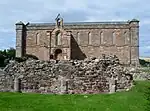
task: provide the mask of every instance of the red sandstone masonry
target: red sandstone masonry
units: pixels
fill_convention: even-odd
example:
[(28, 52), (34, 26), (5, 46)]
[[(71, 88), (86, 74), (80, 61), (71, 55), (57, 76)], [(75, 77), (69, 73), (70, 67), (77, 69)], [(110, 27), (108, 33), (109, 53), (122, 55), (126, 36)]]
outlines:
[[(123, 22), (91, 22), (83, 23), (85, 22), (77, 23), (64, 23), (63, 27), (58, 27), (54, 24), (47, 23), (41, 24), (32, 24), (25, 25), (22, 23), (17, 23), (16, 26), (17, 33), (16, 38), (17, 42), (16, 43), (16, 56), (18, 57), (22, 57), (25, 53), (34, 55), (38, 57), (39, 59), (44, 60), (48, 60), (50, 59), (50, 55), (54, 55), (56, 49), (60, 49), (62, 50), (61, 59), (84, 59), (90, 57), (99, 57), (103, 54), (113, 54), (118, 56), (121, 62), (121, 63), (126, 64), (138, 65), (139, 63), (139, 21), (135, 20), (131, 20), (133, 21)], [(56, 45), (56, 34), (59, 30), (62, 34), (60, 41), (61, 41), (61, 45)], [(89, 38), (89, 33), (91, 34), (91, 38)], [(37, 38), (38, 40), (38, 44), (36, 44)], [(113, 38), (113, 34), (114, 32), (114, 36)], [(38, 36), (36, 35), (39, 34)]]
[(4, 70), (6, 74), (4, 75), (0, 75), (0, 91), (19, 91), (24, 92), (51, 93), (62, 94), (66, 93), (71, 94), (83, 94), (88, 93), (86, 94), (105, 93), (112, 93), (117, 91), (128, 90), (132, 87), (132, 75), (120, 65), (119, 66), (118, 58), (110, 56), (109, 58), (101, 59), (91, 58), (93, 59), (86, 59), (83, 61), (72, 61), (74, 60), (68, 61), (58, 61), (58, 62), (54, 60), (49, 61), (33, 60), (28, 60), (24, 62), (19, 63), (15, 62), (10, 64), (4, 68)]

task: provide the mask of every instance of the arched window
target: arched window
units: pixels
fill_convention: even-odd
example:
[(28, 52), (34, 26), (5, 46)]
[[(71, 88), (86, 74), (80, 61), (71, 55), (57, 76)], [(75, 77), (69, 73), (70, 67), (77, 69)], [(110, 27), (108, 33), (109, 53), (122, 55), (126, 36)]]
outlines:
[(88, 36), (88, 44), (91, 45), (92, 43), (91, 33), (89, 31)]
[(56, 32), (55, 41), (55, 45), (61, 45), (61, 32), (59, 31)]
[(128, 40), (127, 36), (127, 32), (125, 30), (124, 35), (124, 44), (127, 44), (127, 40)]
[(78, 44), (80, 44), (80, 34), (81, 33), (77, 32), (77, 38), (76, 36)]
[(103, 44), (104, 43), (104, 39), (103, 32), (100, 32), (100, 44)]
[(40, 34), (38, 32), (36, 35), (36, 42), (35, 40), (37, 46), (38, 45), (40, 44)]
[(116, 42), (116, 36), (115, 32), (113, 32), (112, 37), (112, 44), (115, 44)]

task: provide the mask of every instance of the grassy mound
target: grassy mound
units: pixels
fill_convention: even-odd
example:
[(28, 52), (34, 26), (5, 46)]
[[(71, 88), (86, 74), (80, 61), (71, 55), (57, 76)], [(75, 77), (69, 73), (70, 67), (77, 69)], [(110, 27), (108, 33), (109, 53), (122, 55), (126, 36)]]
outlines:
[(52, 95), (32, 94), (12, 93), (0, 93), (0, 111), (145, 111), (145, 110), (147, 106), (147, 102), (148, 100), (146, 98), (145, 93), (150, 85), (150, 81), (140, 81), (135, 83), (136, 85), (128, 92), (121, 92), (113, 94), (106, 94), (86, 95)]

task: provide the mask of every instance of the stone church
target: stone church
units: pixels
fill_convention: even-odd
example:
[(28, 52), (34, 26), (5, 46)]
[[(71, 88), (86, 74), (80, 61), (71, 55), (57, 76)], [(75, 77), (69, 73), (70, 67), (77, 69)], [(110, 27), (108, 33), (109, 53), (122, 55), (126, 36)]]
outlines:
[(37, 57), (42, 60), (48, 60), (52, 59), (65, 60), (75, 59), (82, 60), (89, 57), (101, 57), (103, 53), (104, 54), (108, 55), (112, 54), (118, 56), (122, 64), (127, 64), (138, 65), (139, 63), (139, 21), (135, 19), (129, 21), (107, 22), (79, 22), (65, 23), (64, 24), (63, 19), (59, 14), (55, 20), (55, 23), (29, 23), (25, 24), (22, 22), (16, 23), (16, 57), (21, 57), (27, 54), (35, 55)]

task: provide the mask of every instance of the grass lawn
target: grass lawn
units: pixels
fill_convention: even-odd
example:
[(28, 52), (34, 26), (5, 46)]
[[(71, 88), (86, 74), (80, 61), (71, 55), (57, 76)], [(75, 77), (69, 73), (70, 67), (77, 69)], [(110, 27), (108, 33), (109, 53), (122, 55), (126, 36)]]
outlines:
[(0, 111), (145, 111), (145, 106), (147, 101), (144, 94), (145, 94), (145, 90), (149, 85), (150, 87), (150, 82), (146, 81), (138, 81), (140, 82), (136, 82), (136, 86), (132, 88), (133, 89), (128, 92), (123, 92), (112, 94), (101, 94), (91, 95), (87, 95), (86, 94), (87, 98), (83, 97), (86, 95), (51, 95), (33, 94), (11, 93), (0, 93)]

